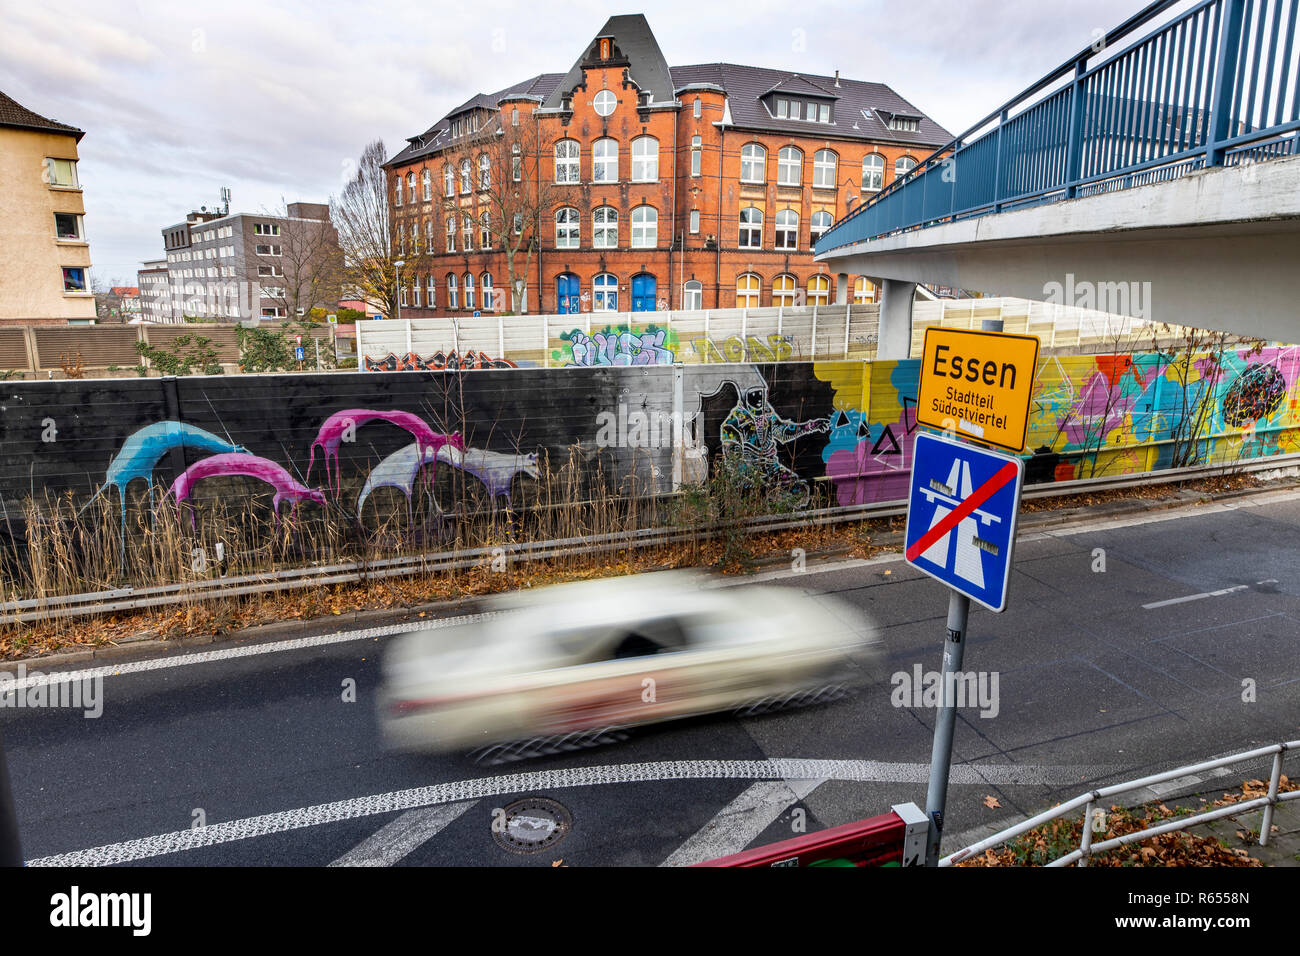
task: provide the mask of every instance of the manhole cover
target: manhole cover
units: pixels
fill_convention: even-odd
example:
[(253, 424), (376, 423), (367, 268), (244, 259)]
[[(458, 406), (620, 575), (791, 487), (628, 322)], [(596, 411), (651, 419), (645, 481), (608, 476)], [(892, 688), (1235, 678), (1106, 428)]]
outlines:
[(572, 830), (572, 817), (569, 811), (558, 802), (547, 798), (531, 797), (511, 803), (501, 811), (494, 814), (492, 829), (493, 838), (498, 845), (512, 852), (525, 854), (538, 852), (554, 847)]

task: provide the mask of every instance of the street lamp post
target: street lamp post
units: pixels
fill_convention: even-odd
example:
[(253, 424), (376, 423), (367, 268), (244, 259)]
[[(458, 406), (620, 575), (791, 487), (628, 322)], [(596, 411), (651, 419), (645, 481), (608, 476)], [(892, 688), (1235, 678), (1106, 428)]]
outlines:
[(400, 313), (401, 307), (401, 293), (400, 270), (405, 264), (405, 260), (396, 260), (394, 264), (396, 268), (397, 286), (396, 308), (397, 312), (396, 318), (400, 323), (401, 317)]

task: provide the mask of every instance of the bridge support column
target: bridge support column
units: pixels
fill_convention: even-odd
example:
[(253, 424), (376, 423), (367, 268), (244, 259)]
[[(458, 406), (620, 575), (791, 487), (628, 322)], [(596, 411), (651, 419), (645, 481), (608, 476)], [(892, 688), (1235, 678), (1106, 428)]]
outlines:
[(844, 305), (848, 304), (849, 285), (848, 281), (849, 277), (847, 273), (838, 273), (836, 277), (836, 293), (835, 304), (840, 305)]
[(877, 348), (877, 359), (896, 360), (909, 358), (911, 349), (913, 301), (916, 287), (915, 283), (889, 279), (880, 281), (881, 302)]

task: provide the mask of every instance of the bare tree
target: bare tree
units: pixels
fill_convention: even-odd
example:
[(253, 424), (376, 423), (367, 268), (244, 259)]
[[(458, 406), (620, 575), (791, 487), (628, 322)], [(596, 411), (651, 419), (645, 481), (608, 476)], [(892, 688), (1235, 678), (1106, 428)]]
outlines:
[(359, 161), (357, 173), (347, 184), (339, 197), (331, 199), (331, 218), (337, 232), (342, 257), (345, 283), (357, 291), (364, 300), (376, 304), (385, 316), (394, 317), (399, 310), (398, 262), (405, 260), (402, 270), (406, 276), (415, 276), (428, 271), (427, 246), (408, 251), (404, 230), (399, 244), (398, 224), (391, 215), (389, 176), (383, 165), (387, 157), (383, 141), (376, 140), (366, 146)]
[[(497, 309), (502, 312), (527, 312), (525, 294), (541, 234), (542, 224), (551, 213), (556, 193), (548, 177), (539, 176), (543, 152), (550, 147), (541, 126), (531, 112), (512, 110), (494, 116), (484, 127), (460, 138), (455, 145), (436, 157), (445, 165), (435, 167), (443, 217), (455, 216), (462, 236), (465, 215), (472, 217), (476, 239), (485, 228), (492, 246), (498, 248), (505, 259), (507, 287), (512, 292), (508, 308)], [(451, 174), (450, 195), (445, 185), (448, 169)]]
[(288, 207), (282, 200), (281, 209), (265, 213), (281, 227), (279, 235), (270, 237), (258, 246), (268, 248), (267, 254), (254, 254), (262, 296), (276, 302), (287, 317), (306, 316), (315, 306), (333, 306), (338, 302), (344, 278), (343, 259), (338, 233), (329, 219), (317, 222), (290, 218)]

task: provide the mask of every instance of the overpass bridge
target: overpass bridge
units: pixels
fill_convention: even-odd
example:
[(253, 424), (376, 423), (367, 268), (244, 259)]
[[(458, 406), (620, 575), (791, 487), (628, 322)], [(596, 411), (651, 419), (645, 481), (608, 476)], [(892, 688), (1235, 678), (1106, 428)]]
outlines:
[(838, 273), (837, 300), (845, 301), (848, 274), (873, 275), (883, 289), (879, 357), (905, 358), (910, 350), (912, 301), (917, 282), (936, 284), (1129, 314), (1155, 321), (1286, 341), (1300, 341), (1294, 286), (1300, 258), (1300, 38), (1296, 37), (1300, 0), (1162, 0), (1154, 2), (931, 155), (911, 172), (839, 220), (816, 244), (816, 257)]

